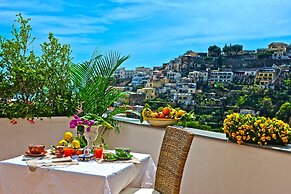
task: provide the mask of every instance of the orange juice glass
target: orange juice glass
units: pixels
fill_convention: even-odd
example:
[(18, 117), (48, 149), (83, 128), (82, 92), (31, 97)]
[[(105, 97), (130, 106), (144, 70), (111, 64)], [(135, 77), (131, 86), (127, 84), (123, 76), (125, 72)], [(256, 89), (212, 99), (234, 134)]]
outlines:
[(96, 147), (95, 146), (94, 151), (95, 158), (100, 158), (98, 159), (102, 158), (103, 152), (103, 147)]
[(64, 155), (65, 157), (68, 156), (72, 157), (73, 149), (72, 147), (64, 147), (63, 151), (64, 149)]

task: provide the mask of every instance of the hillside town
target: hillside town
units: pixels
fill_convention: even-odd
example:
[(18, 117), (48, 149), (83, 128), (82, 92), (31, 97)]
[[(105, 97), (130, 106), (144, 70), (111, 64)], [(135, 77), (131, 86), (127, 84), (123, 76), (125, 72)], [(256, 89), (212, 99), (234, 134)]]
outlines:
[[(245, 87), (255, 87), (270, 91), (278, 91), (286, 86), (283, 81), (291, 78), (290, 70), (291, 68), (291, 44), (287, 44), (282, 42), (272, 42), (266, 48), (262, 48), (255, 50), (243, 50), (243, 45), (225, 45), (222, 49), (215, 45), (209, 47), (207, 53), (201, 53), (192, 51), (188, 51), (184, 54), (164, 64), (160, 67), (155, 67), (151, 68), (145, 67), (138, 67), (134, 70), (130, 70), (123, 68), (118, 69), (115, 73), (117, 80), (117, 88), (129, 93), (128, 102), (131, 105), (143, 105), (148, 102), (153, 101), (164, 101), (189, 111), (195, 109), (195, 112), (203, 112), (213, 114), (218, 111), (221, 117), (230, 107), (239, 108), (239, 111), (249, 111), (255, 114), (259, 110), (255, 107), (249, 105), (241, 106), (237, 106), (240, 97), (231, 101), (230, 99)], [(216, 121), (222, 120), (220, 117)]]

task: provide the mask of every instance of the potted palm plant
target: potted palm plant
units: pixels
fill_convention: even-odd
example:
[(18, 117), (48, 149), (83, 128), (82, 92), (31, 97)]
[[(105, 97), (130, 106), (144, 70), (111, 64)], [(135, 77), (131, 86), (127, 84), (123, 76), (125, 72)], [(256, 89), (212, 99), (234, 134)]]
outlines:
[[(125, 93), (116, 89), (113, 86), (114, 80), (114, 73), (121, 64), (129, 58), (129, 56), (122, 56), (119, 52), (115, 51), (111, 51), (103, 55), (97, 50), (95, 50), (90, 61), (87, 61), (81, 64), (73, 65), (71, 67), (71, 81), (74, 87), (74, 89), (80, 101), (80, 105), (78, 117), (82, 118), (89, 116), (93, 114), (95, 118), (99, 117), (105, 120), (103, 127), (99, 129), (97, 141), (104, 143), (103, 135), (107, 129), (112, 128), (107, 126), (113, 126), (117, 133), (119, 130), (116, 124), (113, 120), (113, 116), (124, 111), (124, 109), (120, 107), (108, 112), (108, 108), (115, 102), (119, 99), (126, 97)], [(78, 134), (82, 135), (86, 131), (84, 125), (78, 125)]]

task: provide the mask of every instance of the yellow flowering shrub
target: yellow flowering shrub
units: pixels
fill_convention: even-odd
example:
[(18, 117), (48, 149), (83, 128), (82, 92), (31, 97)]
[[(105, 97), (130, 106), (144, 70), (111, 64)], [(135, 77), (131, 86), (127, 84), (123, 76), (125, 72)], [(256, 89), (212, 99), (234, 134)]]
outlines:
[(286, 144), (290, 143), (291, 139), (291, 130), (289, 124), (275, 118), (268, 118), (261, 116), (256, 117), (249, 114), (245, 115), (244, 114), (232, 113), (234, 114), (227, 115), (224, 121), (224, 132), (228, 138), (240, 144), (245, 143), (255, 143), (259, 145), (276, 144)]

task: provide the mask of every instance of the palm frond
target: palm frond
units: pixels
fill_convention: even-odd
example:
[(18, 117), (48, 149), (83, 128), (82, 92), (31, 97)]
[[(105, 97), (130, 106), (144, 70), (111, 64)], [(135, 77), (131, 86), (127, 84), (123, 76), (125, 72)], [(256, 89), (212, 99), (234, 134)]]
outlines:
[(104, 77), (107, 81), (112, 77), (114, 73), (117, 69), (123, 62), (129, 58), (129, 56), (121, 56), (121, 54), (119, 52), (115, 51), (111, 51), (107, 53), (101, 58), (93, 61), (92, 60), (94, 67), (95, 73), (96, 75)]
[(122, 56), (119, 52), (115, 51), (111, 51), (105, 54), (106, 55), (101, 55), (98, 50), (95, 50), (91, 60), (80, 64), (71, 66), (71, 80), (76, 88), (77, 88), (79, 97), (82, 102), (82, 108), (84, 111), (84, 113), (94, 113), (101, 116), (106, 112), (108, 107), (112, 105), (116, 100), (125, 96), (123, 92), (118, 91), (113, 87), (111, 86), (113, 78), (113, 74), (122, 63), (130, 57), (128, 56)]

